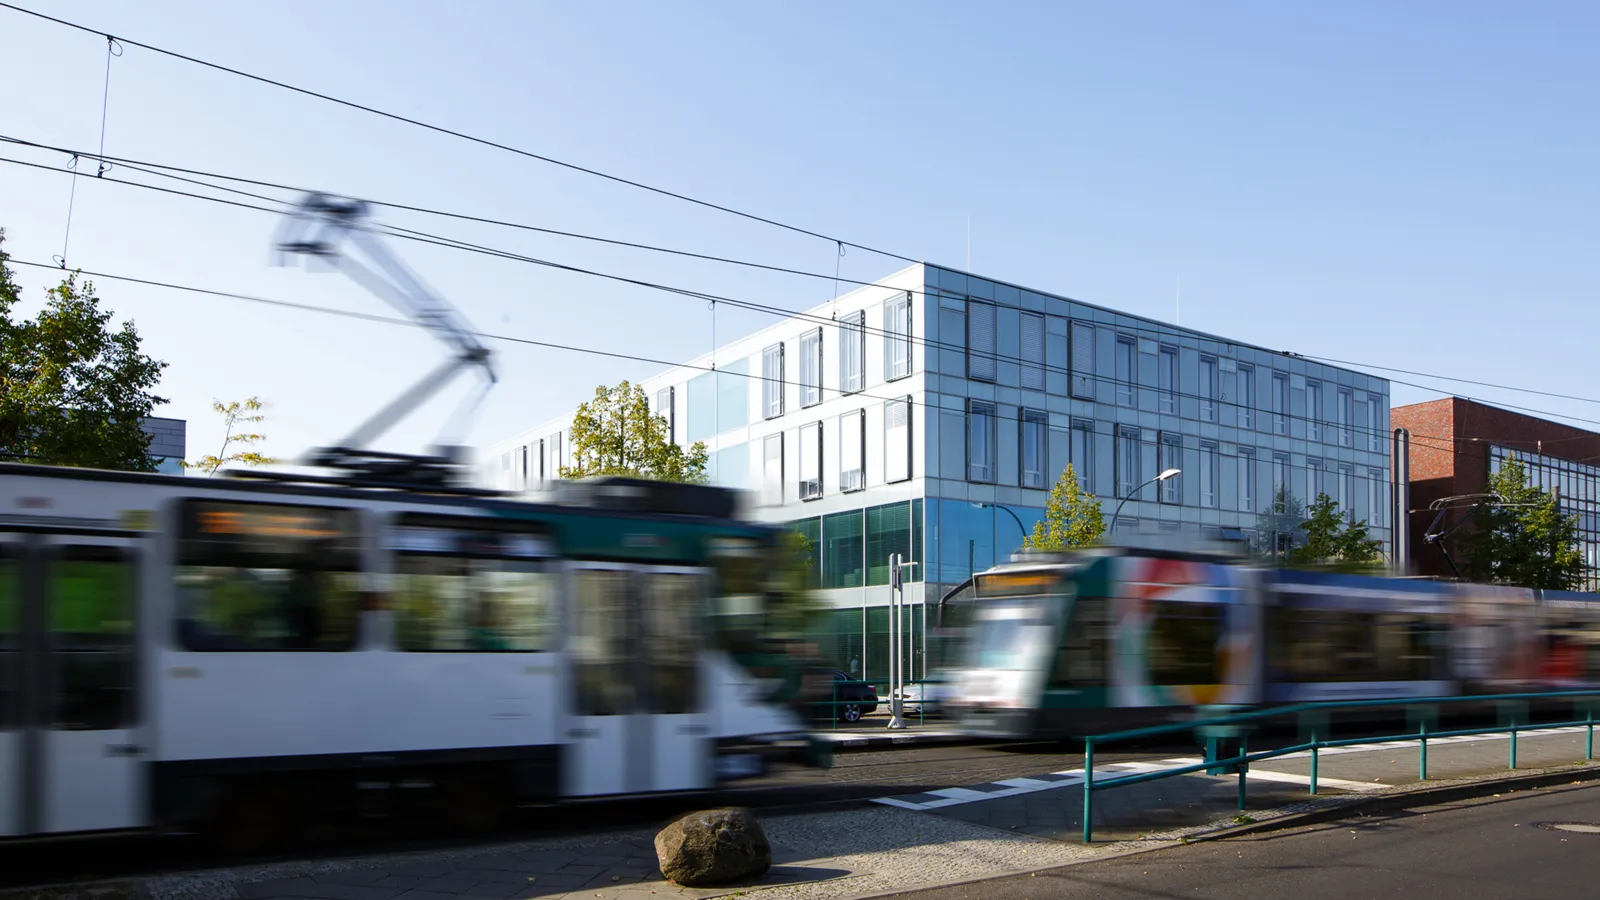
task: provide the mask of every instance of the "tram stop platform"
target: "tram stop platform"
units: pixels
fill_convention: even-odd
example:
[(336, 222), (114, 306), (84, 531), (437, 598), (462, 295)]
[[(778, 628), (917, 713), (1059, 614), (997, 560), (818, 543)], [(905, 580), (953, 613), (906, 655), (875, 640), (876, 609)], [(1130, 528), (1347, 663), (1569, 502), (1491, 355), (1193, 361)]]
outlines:
[[(1040, 773), (1030, 777), (891, 796), (824, 810), (757, 814), (774, 848), (774, 868), (758, 883), (703, 890), (680, 888), (660, 879), (651, 840), (660, 825), (468, 848), (332, 860), (289, 862), (148, 878), (121, 886), (129, 895), (156, 900), (540, 900), (659, 900), (737, 895), (758, 900), (851, 900), (1069, 865), (1086, 860), (1151, 851), (1191, 841), (1403, 807), (1600, 778), (1600, 765), (1584, 763), (1583, 729), (1530, 730), (1519, 735), (1519, 769), (1508, 773), (1505, 736), (1431, 739), (1429, 780), (1419, 784), (1415, 741), (1322, 751), (1318, 797), (1308, 796), (1309, 758), (1288, 756), (1256, 764), (1249, 770), (1247, 810), (1236, 809), (1236, 776), (1185, 775), (1096, 793), (1094, 844), (1082, 843), (1082, 769)], [(1096, 764), (1096, 780), (1199, 760), (1130, 755)], [(73, 896), (57, 887), (48, 895), (56, 900)], [(82, 897), (105, 896), (87, 885)]]

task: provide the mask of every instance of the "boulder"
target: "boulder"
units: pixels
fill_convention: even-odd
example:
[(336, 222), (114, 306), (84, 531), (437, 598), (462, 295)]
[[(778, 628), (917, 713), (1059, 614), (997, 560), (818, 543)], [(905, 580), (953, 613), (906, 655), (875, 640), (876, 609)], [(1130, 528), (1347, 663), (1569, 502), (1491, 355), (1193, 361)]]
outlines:
[(654, 843), (661, 871), (668, 880), (682, 886), (706, 886), (721, 885), (759, 877), (770, 868), (772, 859), (771, 848), (763, 830), (747, 810), (740, 808), (726, 808), (691, 813), (674, 821), (656, 835)]

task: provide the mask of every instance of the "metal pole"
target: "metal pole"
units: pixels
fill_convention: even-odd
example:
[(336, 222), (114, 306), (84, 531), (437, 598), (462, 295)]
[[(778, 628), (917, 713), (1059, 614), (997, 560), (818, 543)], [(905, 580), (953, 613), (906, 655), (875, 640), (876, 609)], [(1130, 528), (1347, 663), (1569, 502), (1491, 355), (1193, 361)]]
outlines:
[(1420, 724), (1419, 737), (1419, 781), (1427, 781), (1428, 761), (1427, 722), (1425, 718)]
[(1593, 756), (1594, 730), (1593, 712), (1592, 708), (1586, 713), (1586, 761), (1593, 761)]
[(1391, 464), (1392, 502), (1393, 516), (1391, 520), (1392, 534), (1392, 562), (1402, 572), (1409, 571), (1409, 559), (1411, 554), (1409, 524), (1410, 513), (1409, 432), (1406, 428), (1395, 428), (1393, 435), (1393, 448)]
[(1094, 757), (1092, 740), (1085, 740), (1085, 772), (1083, 786), (1083, 840), (1085, 844), (1092, 842), (1093, 786), (1093, 763)]
[[(1246, 807), (1246, 783), (1248, 763), (1243, 761), (1237, 765), (1238, 779), (1238, 789), (1237, 808), (1242, 812)], [(1239, 744), (1241, 757), (1248, 755), (1247, 738), (1241, 736)]]
[(1514, 719), (1510, 729), (1509, 756), (1509, 768), (1513, 770), (1517, 769), (1517, 724)]
[(889, 704), (891, 716), (888, 729), (899, 730), (906, 728), (902, 717), (904, 682), (904, 640), (902, 571), (900, 566), (901, 554), (889, 554), (890, 578), (889, 616), (890, 620), (890, 695)]
[(1316, 795), (1318, 788), (1318, 777), (1319, 741), (1317, 732), (1313, 730), (1310, 762), (1309, 791), (1310, 795)]

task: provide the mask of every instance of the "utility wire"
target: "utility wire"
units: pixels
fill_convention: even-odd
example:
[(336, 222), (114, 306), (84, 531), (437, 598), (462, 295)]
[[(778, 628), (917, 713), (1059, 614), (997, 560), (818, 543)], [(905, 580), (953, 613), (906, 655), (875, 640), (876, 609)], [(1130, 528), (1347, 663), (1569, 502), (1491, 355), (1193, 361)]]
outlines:
[[(121, 43), (296, 93), (473, 143), (585, 174), (814, 238), (913, 263), (921, 261), (892, 252), (853, 242), (756, 214), (541, 154), (460, 131), (337, 97), (128, 38), (117, 37)], [(6, 2), (0, 2), (0, 8), (5, 8), (82, 32), (110, 37), (106, 32)]]
[[(878, 287), (925, 297), (946, 296), (943, 292), (890, 288), (878, 282), (842, 279), (838, 276), (627, 241), (380, 200), (362, 200), (377, 206), (522, 230), (800, 276), (833, 280), (864, 287)], [(615, 278), (631, 284), (729, 304), (754, 311), (810, 320), (822, 324), (836, 324), (836, 319), (771, 305), (716, 296), (559, 264), (417, 230), (387, 225), (391, 236), (417, 240), (603, 278)], [(109, 162), (131, 170), (287, 206), (291, 201), (171, 174), (175, 172), (300, 193), (310, 192), (306, 188), (145, 161), (102, 156), (0, 135), (0, 143), (8, 143)], [(1600, 405), (1599, 399), (1284, 351), (1268, 351), (1322, 363), (1412, 375)], [(1597, 420), (1500, 403), (1511, 409), (1600, 425)], [(1172, 333), (1155, 327), (1133, 325), (1116, 329), (1171, 339)], [(974, 353), (964, 346), (913, 338), (914, 345)], [(1454, 396), (1454, 392), (1390, 377), (1391, 382), (1446, 396)], [(888, 333), (882, 329), (864, 325), (863, 332), (882, 336)], [(136, 182), (118, 181), (125, 184), (163, 190)], [(217, 199), (180, 192), (175, 193), (200, 199)], [(234, 204), (246, 208), (270, 211), (250, 204)], [(1557, 438), (1547, 443), (1578, 438)], [(1053, 371), (1063, 371), (1062, 367), (1048, 367)]]

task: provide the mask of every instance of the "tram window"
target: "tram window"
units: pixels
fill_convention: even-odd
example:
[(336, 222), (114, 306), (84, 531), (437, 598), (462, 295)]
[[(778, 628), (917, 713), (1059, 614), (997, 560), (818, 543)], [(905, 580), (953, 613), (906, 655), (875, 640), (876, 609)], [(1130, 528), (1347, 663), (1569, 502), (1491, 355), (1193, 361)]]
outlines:
[(541, 562), (531, 560), (471, 559), (442, 556), (401, 554), (396, 562), (396, 635), (399, 648), (406, 651), (530, 652), (550, 649), (555, 630), (555, 611), (553, 577)]
[(18, 559), (10, 548), (0, 545), (0, 731), (20, 724), (20, 696), (19, 679), (21, 586)]
[(193, 651), (344, 651), (355, 647), (359, 614), (360, 571), (359, 534), (354, 510), (190, 500), (184, 504), (175, 577), (178, 596), (178, 635), (180, 646)]
[(54, 696), (50, 721), (55, 728), (65, 730), (107, 730), (125, 727), (134, 721), (135, 670), (133, 665), (136, 582), (134, 565), (122, 551), (109, 547), (68, 547), (50, 562), (46, 584), (51, 655), (54, 672)]
[(576, 686), (576, 713), (582, 716), (605, 716), (633, 713), (636, 705), (635, 684), (628, 671), (630, 658), (629, 649), (631, 572), (617, 570), (578, 570), (573, 576), (575, 618), (571, 649)]
[(646, 575), (648, 586), (642, 607), (644, 644), (642, 657), (650, 673), (644, 680), (648, 690), (648, 712), (667, 714), (692, 713), (698, 706), (697, 658), (701, 624), (705, 610), (704, 579), (695, 574), (657, 572)]
[(1105, 685), (1110, 636), (1109, 603), (1105, 598), (1079, 598), (1072, 603), (1069, 622), (1052, 676), (1052, 686), (1088, 687)]
[(1147, 646), (1150, 680), (1155, 685), (1205, 685), (1222, 683), (1223, 679), (1218, 644), (1224, 630), (1226, 609), (1218, 604), (1174, 602), (1156, 602), (1151, 604), (1153, 618), (1149, 627)]
[(1384, 614), (1312, 608), (1277, 607), (1268, 612), (1268, 638), (1273, 680), (1295, 683), (1328, 682), (1418, 681), (1447, 677), (1447, 625), (1442, 617), (1416, 614)]

